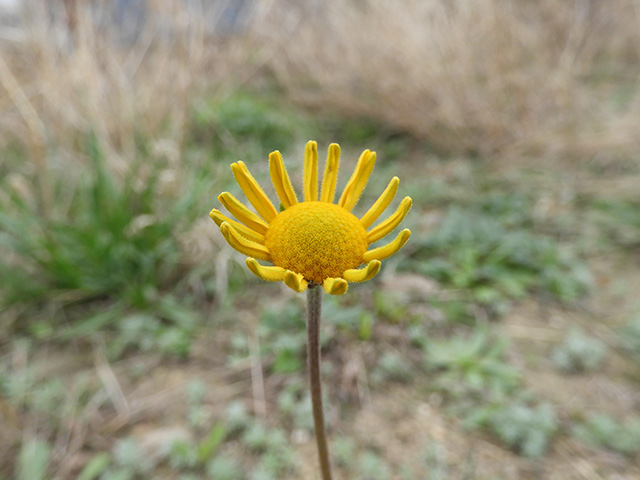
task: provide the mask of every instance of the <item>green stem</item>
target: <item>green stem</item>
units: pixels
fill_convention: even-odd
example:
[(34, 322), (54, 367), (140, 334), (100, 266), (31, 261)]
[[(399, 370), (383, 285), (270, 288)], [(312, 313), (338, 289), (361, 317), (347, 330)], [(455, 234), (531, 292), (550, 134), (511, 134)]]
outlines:
[(307, 358), (310, 380), (310, 388), (319, 461), (323, 480), (331, 480), (332, 478), (326, 437), (322, 402), (322, 398), (320, 374), (320, 344), (319, 331), (321, 315), (321, 300), (322, 289), (315, 285), (308, 288), (307, 299), (307, 312), (308, 316), (307, 327), (308, 341), (307, 350), (308, 354)]

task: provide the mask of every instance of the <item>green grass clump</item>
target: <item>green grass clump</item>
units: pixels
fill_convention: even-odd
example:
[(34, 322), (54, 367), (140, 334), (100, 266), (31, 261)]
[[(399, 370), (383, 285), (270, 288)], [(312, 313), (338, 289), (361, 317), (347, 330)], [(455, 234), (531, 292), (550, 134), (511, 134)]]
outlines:
[[(205, 187), (203, 180), (195, 180), (175, 198), (162, 193), (161, 168), (148, 168), (142, 161), (131, 166), (124, 179), (117, 178), (108, 168), (95, 140), (91, 138), (87, 143), (88, 166), (76, 183), (61, 176), (50, 179), (56, 189), (50, 210), (46, 215), (16, 192), (9, 190), (0, 200), (0, 265), (2, 308), (11, 308), (21, 313), (15, 326), (42, 337), (57, 337), (85, 335), (104, 327), (118, 331), (115, 351), (146, 342), (159, 350), (185, 355), (189, 345), (188, 336), (199, 319), (189, 304), (188, 272), (182, 263), (184, 255), (179, 237), (202, 212), (197, 203)], [(65, 334), (64, 327), (71, 315), (74, 328)], [(10, 333), (11, 325), (0, 325), (0, 335)], [(63, 208), (69, 188), (75, 189), (67, 206)], [(189, 274), (202, 276), (202, 272), (193, 271)]]

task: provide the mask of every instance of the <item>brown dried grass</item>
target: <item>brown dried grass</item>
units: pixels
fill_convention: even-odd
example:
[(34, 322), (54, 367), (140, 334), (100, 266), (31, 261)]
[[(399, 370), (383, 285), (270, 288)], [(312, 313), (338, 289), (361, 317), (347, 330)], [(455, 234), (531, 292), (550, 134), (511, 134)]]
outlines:
[[(272, 8), (273, 22), (263, 23), (262, 41), (280, 44), (281, 51), (268, 64), (287, 93), (307, 105), (352, 115), (375, 117), (394, 128), (426, 138), (435, 149), (448, 153), (477, 153), (487, 156), (542, 155), (553, 157), (624, 157), (638, 151), (638, 125), (640, 121), (640, 96), (638, 89), (640, 38), (638, 3), (631, 0), (613, 0), (609, 2), (548, 0), (535, 1), (485, 0), (477, 2), (424, 0), (351, 2), (334, 0), (311, 7), (282, 9), (280, 2)], [(277, 18), (284, 19), (280, 28), (272, 28)]]
[(19, 40), (0, 42), (0, 146), (17, 141), (25, 145), (39, 170), (54, 156), (59, 164), (76, 157), (80, 135), (92, 131), (115, 168), (124, 168), (136, 153), (136, 138), (159, 140), (162, 152), (179, 157), (189, 124), (189, 109), (206, 93), (239, 87), (268, 67), (288, 96), (306, 105), (347, 116), (368, 116), (428, 141), (435, 150), (448, 154), (477, 154), (498, 158), (528, 157), (626, 159), (638, 151), (640, 48), (640, 18), (637, 1), (487, 0), (476, 2), (435, 0), (394, 2), (332, 0), (315, 4), (268, 0), (254, 2), (253, 21), (242, 34), (216, 35), (186, 11), (183, 2), (153, 0), (153, 17), (134, 45), (120, 45), (109, 31), (96, 25), (85, 2), (79, 2), (72, 34), (64, 21), (51, 22), (46, 9), (31, 11)]
[(0, 118), (0, 147), (16, 143), (27, 148), (31, 158), (41, 167), (52, 159), (57, 166), (76, 160), (83, 134), (94, 133), (101, 149), (116, 171), (124, 169), (138, 151), (137, 139), (157, 141), (164, 152), (180, 153), (189, 125), (190, 109), (199, 98), (240, 85), (253, 75), (259, 65), (260, 51), (254, 51), (254, 63), (246, 62), (247, 40), (243, 35), (217, 35), (200, 18), (187, 11), (184, 3), (165, 0), (153, 0), (148, 20), (135, 43), (126, 43), (107, 25), (99, 23), (92, 2), (67, 2), (75, 9), (69, 17), (59, 2), (31, 2), (30, 10), (21, 20), (21, 25), (14, 39), (0, 42), (0, 104), (3, 114)]

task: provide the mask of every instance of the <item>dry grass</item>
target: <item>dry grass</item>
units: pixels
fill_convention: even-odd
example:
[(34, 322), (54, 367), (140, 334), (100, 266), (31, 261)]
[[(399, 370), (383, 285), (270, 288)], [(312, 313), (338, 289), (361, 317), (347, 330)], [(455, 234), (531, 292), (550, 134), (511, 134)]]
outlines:
[(638, 86), (640, 39), (638, 4), (630, 0), (615, 0), (610, 2), (546, 0), (533, 2), (504, 0), (464, 1), (347, 2), (336, 0), (320, 3), (316, 10), (272, 10), (274, 18), (284, 18), (282, 29), (267, 28), (261, 33), (267, 41), (280, 43), (283, 51), (268, 63), (288, 93), (304, 103), (353, 115), (370, 116), (426, 139), (441, 152), (478, 153), (482, 155), (530, 155), (620, 158), (638, 150), (636, 127), (640, 121), (640, 97)]
[(56, 157), (63, 164), (74, 157), (79, 133), (92, 131), (116, 167), (124, 167), (135, 153), (135, 137), (159, 140), (163, 155), (179, 156), (188, 125), (188, 109), (206, 92), (237, 88), (268, 66), (288, 95), (306, 104), (347, 115), (369, 116), (428, 141), (437, 150), (444, 153), (471, 153), (502, 157), (525, 156), (613, 159), (625, 158), (639, 149), (635, 127), (640, 123), (640, 95), (637, 88), (640, 71), (640, 20), (637, 1), (615, 0), (611, 2), (544, 0), (538, 2), (490, 0), (480, 2), (406, 1), (400, 5), (374, 1), (357, 3), (338, 0), (298, 8), (282, 1), (265, 0), (254, 4), (251, 24), (239, 34), (224, 35), (214, 32), (180, 2), (152, 1), (151, 17), (135, 43), (119, 44), (109, 30), (97, 25), (85, 2), (79, 2), (72, 33), (61, 10), (55, 23), (44, 9), (30, 13), (19, 39), (1, 44), (0, 71), (0, 146), (16, 140), (27, 145), (31, 157), (42, 170), (47, 158)]
[(0, 42), (0, 104), (3, 114), (0, 120), (0, 148), (11, 145), (26, 149), (37, 170), (43, 171), (47, 168), (63, 168), (83, 159), (78, 154), (83, 135), (94, 134), (102, 150), (116, 171), (123, 171), (138, 151), (137, 140), (151, 141), (152, 153), (178, 162), (189, 123), (190, 110), (198, 99), (240, 86), (255, 73), (261, 61), (260, 50), (251, 50), (254, 62), (246, 62), (249, 47), (245, 36), (219, 34), (196, 13), (187, 11), (183, 2), (151, 1), (146, 21), (136, 40), (125, 39), (97, 14), (108, 2), (69, 2), (76, 6), (71, 19), (60, 2), (30, 2), (30, 11), (22, 16), (19, 28), (12, 29), (11, 39)]

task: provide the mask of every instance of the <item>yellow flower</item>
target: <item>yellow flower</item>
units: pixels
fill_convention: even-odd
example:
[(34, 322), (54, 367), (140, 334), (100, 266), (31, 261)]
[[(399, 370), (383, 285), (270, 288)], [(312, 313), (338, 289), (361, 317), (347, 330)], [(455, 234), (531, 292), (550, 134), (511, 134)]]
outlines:
[[(318, 156), (316, 141), (306, 143), (304, 163), (304, 201), (299, 203), (279, 151), (272, 152), (269, 157), (270, 174), (282, 207), (279, 213), (242, 161), (230, 165), (236, 180), (258, 214), (250, 210), (230, 193), (224, 192), (217, 198), (239, 222), (228, 217), (215, 208), (209, 215), (219, 227), (227, 242), (234, 248), (249, 257), (246, 261), (248, 268), (261, 279), (269, 281), (282, 281), (296, 292), (303, 292), (309, 284), (321, 284), (326, 292), (334, 295), (346, 293), (349, 282), (362, 282), (372, 278), (379, 272), (382, 260), (396, 253), (409, 239), (410, 231), (404, 228), (392, 242), (384, 246), (368, 249), (370, 245), (384, 237), (397, 227), (413, 205), (410, 197), (405, 197), (395, 212), (385, 220), (370, 228), (392, 201), (399, 185), (399, 179), (394, 177), (372, 207), (359, 219), (351, 213), (365, 187), (374, 166), (376, 153), (366, 150), (362, 153), (354, 171), (337, 203), (333, 203), (335, 193), (340, 153), (340, 145), (330, 144), (320, 192), (318, 197)], [(273, 266), (262, 265), (256, 260), (271, 261)]]

